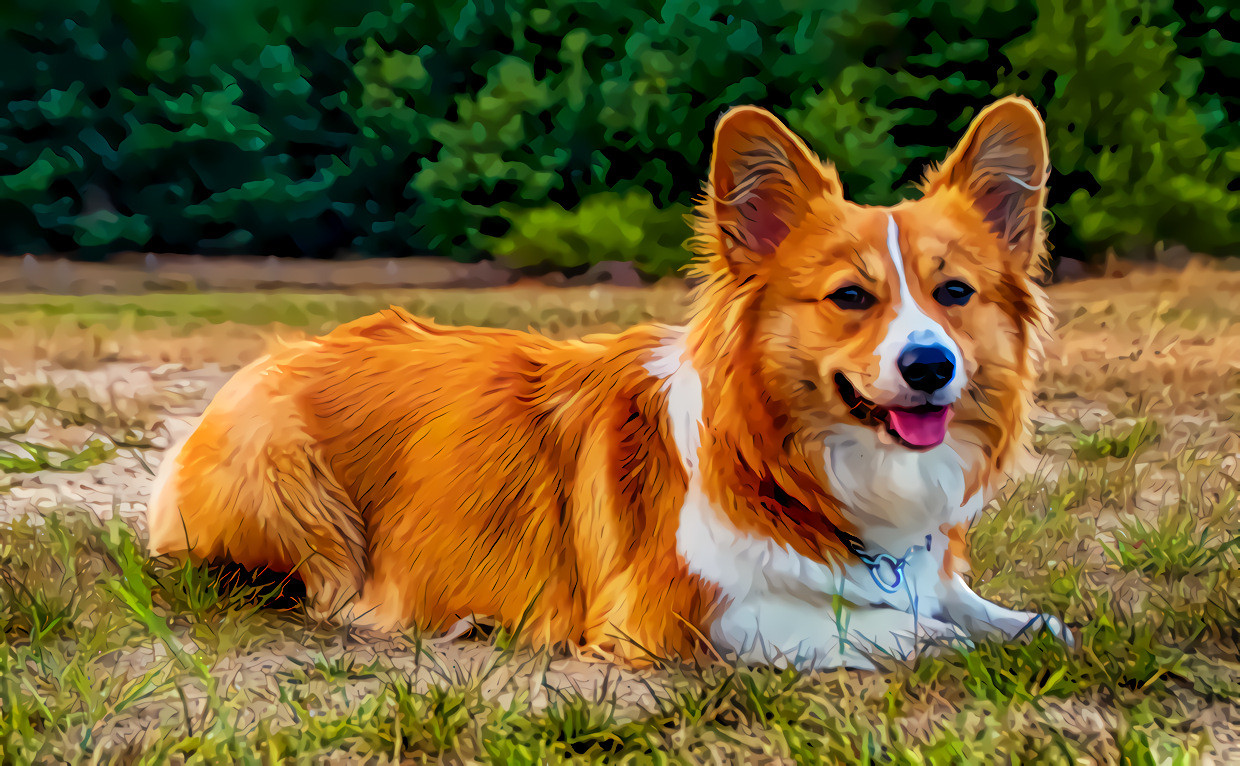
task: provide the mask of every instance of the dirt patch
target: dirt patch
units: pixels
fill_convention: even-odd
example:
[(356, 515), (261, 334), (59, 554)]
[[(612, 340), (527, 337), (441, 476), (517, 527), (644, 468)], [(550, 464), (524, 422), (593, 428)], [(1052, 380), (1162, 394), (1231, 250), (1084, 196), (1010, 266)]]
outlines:
[[(213, 365), (193, 370), (167, 363), (151, 369), (135, 363), (107, 363), (90, 370), (71, 370), (44, 364), (32, 370), (6, 371), (0, 378), (0, 387), (20, 391), (43, 385), (59, 391), (70, 390), (108, 408), (146, 409), (153, 419), (150, 437), (143, 446), (117, 447), (113, 459), (80, 471), (45, 471), (5, 475), (6, 491), (0, 493), (0, 524), (31, 514), (38, 516), (67, 509), (85, 509), (102, 521), (118, 515), (144, 533), (146, 503), (153, 477), (169, 444), (187, 435), (211, 399), (232, 374)], [(101, 436), (113, 445), (117, 443), (100, 429), (86, 425), (63, 426), (59, 410), (22, 434), (24, 442), (51, 442), (71, 448)]]

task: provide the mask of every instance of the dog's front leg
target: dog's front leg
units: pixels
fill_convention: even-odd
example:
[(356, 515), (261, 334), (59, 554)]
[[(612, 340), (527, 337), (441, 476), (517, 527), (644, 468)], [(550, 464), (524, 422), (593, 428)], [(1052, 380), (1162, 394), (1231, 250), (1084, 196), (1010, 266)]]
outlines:
[(1059, 618), (1049, 614), (1009, 609), (986, 599), (977, 594), (958, 572), (943, 581), (939, 604), (943, 618), (957, 625), (976, 638), (991, 636), (1011, 639), (1036, 633), (1044, 627), (1069, 646), (1074, 646), (1074, 639), (1071, 632)]
[[(904, 555), (899, 578), (893, 578), (894, 572), (886, 568), (876, 578), (869, 568), (856, 562), (846, 566), (835, 584), (836, 591), (855, 603), (885, 604), (918, 616), (951, 623), (973, 639), (993, 638), (1011, 639), (1036, 633), (1044, 626), (1070, 646), (1074, 639), (1061, 620), (1051, 615), (1010, 609), (985, 599), (975, 592), (961, 575), (952, 568), (956, 561), (937, 552), (946, 549), (946, 540), (935, 538), (929, 548), (919, 546)], [(884, 590), (877, 585), (880, 579), (895, 586)]]
[(766, 593), (758, 594), (729, 606), (713, 629), (716, 647), (736, 653), (742, 661), (783, 666), (792, 664), (804, 670), (840, 667), (875, 669), (874, 658), (885, 657), (905, 660), (914, 656), (924, 647), (939, 647), (962, 638), (957, 627), (934, 619), (887, 607), (845, 605), (835, 608)]

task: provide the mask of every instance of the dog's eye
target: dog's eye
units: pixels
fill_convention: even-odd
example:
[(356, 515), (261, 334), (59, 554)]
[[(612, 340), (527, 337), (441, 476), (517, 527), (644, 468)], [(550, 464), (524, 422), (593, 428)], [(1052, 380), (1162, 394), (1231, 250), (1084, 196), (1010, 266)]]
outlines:
[(863, 310), (868, 308), (876, 302), (876, 298), (872, 294), (857, 286), (851, 285), (837, 290), (829, 295), (828, 299), (835, 303), (839, 308), (847, 310)]
[(936, 301), (945, 306), (958, 306), (965, 305), (975, 293), (974, 289), (966, 283), (957, 280), (953, 280), (945, 283), (936, 288), (933, 295)]

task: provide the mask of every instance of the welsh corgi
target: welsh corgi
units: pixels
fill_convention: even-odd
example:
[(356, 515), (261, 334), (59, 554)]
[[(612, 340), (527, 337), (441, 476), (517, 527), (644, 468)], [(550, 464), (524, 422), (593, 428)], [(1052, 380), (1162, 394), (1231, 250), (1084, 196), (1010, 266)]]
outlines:
[(565, 342), (509, 330), (438, 326), (393, 308), (271, 352), (239, 372), (216, 397), (180, 450), (165, 460), (149, 508), (150, 551), (293, 572), (304, 581), (314, 612), (375, 630), (438, 630), (484, 614), (535, 642), (635, 663), (712, 651), (744, 661), (814, 667), (873, 667), (876, 654), (908, 657), (926, 640), (965, 641), (1045, 629), (1071, 643), (1071, 634), (1057, 617), (1007, 608), (981, 598), (969, 586), (968, 529), (1021, 446), (1047, 313), (1035, 276), (1043, 267), (1048, 148), (1040, 113), (1024, 98), (1005, 98), (982, 110), (942, 165), (929, 171), (918, 199), (883, 208), (846, 201), (838, 174), (767, 110), (736, 107), (720, 118), (693, 242), (700, 281), (686, 327), (650, 325)]

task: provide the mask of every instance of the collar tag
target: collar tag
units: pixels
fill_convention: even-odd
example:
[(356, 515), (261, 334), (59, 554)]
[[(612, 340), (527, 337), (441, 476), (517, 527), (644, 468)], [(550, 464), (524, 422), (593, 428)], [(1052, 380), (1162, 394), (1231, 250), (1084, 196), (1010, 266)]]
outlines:
[(861, 548), (859, 540), (852, 547), (854, 553), (868, 569), (875, 584), (886, 593), (893, 594), (898, 591), (904, 583), (904, 572), (908, 556), (919, 547), (929, 551), (931, 546), (931, 535), (926, 535), (926, 542), (924, 546), (913, 546), (901, 557), (897, 558), (888, 553), (868, 554)]
[(867, 567), (875, 584), (886, 593), (894, 593), (898, 591), (904, 580), (904, 568), (906, 564), (906, 557), (897, 558), (886, 553), (876, 555), (858, 554), (862, 561)]

